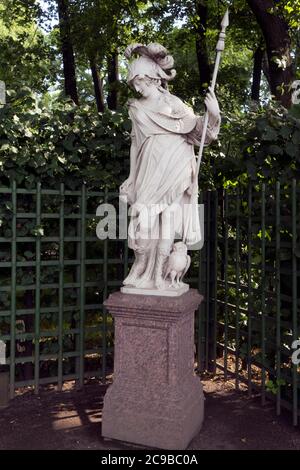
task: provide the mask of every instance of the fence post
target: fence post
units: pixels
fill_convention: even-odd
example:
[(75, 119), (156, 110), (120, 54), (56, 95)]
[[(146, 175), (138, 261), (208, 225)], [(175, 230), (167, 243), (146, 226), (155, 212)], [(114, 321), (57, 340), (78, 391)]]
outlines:
[[(296, 251), (297, 247), (297, 190), (296, 181), (297, 180), (293, 179), (292, 184), (292, 279), (293, 277), (292, 284), (292, 337), (293, 341), (298, 340), (298, 330), (297, 301), (299, 293), (297, 283), (297, 255)], [(293, 400), (292, 404), (293, 410), (293, 422), (294, 426), (298, 426), (298, 389), (297, 364), (292, 364), (292, 380)]]
[[(38, 233), (36, 240), (36, 268), (35, 277), (36, 275), (35, 283), (36, 287), (35, 294), (35, 306), (34, 329), (35, 333), (34, 350), (34, 381), (35, 385), (34, 388), (35, 394), (39, 394), (40, 367), (40, 310), (41, 298), (40, 294), (41, 276), (41, 237)], [(36, 225), (38, 228), (41, 224), (41, 184), (42, 183), (38, 182), (36, 188)]]
[[(76, 268), (75, 279), (76, 285), (80, 285), (80, 254), (81, 248), (80, 239), (81, 227), (80, 229), (81, 220), (79, 217), (76, 222), (76, 237), (77, 241), (76, 242)], [(80, 375), (80, 358), (78, 353), (75, 359), (75, 373), (76, 377), (75, 384), (76, 389), (81, 389), (79, 377)], [(77, 306), (76, 315), (77, 316), (80, 309), (80, 287), (76, 287), (77, 294), (77, 298), (76, 302)], [(75, 336), (75, 349), (79, 354), (80, 344), (80, 336), (76, 331)], [(77, 331), (80, 327), (80, 320), (76, 318), (75, 322), (73, 319), (72, 326)], [(81, 210), (81, 202), (82, 204), (81, 196), (77, 196), (77, 204), (80, 212)]]
[[(205, 327), (205, 321), (204, 302), (201, 302), (198, 308), (196, 316), (197, 320), (197, 355), (198, 373), (202, 373), (205, 369)], [(203, 254), (205, 249), (205, 242), (206, 242), (204, 233), (206, 220), (206, 215), (204, 210), (203, 231), (202, 235), (204, 238), (204, 246), (199, 251), (199, 255), (198, 260), (199, 264), (198, 269), (198, 289), (201, 294), (204, 294), (205, 283), (204, 280), (205, 276), (205, 272), (203, 268), (204, 260)], [(201, 190), (199, 202), (203, 207), (203, 193)]]
[(11, 306), (10, 304), (11, 311), (10, 334), (10, 398), (14, 398), (15, 392), (15, 359), (16, 337), (16, 273), (17, 250), (16, 241), (16, 225), (17, 203), (17, 194), (16, 181), (14, 180), (12, 184), (12, 226), (11, 249)]
[(86, 234), (86, 188), (85, 184), (83, 184), (81, 194), (81, 232), (80, 236), (81, 240), (80, 251), (80, 336), (80, 350), (79, 373), (79, 383), (80, 389), (84, 384), (85, 360), (85, 278), (86, 272), (85, 268), (86, 248), (86, 244), (85, 240)]
[(58, 391), (62, 390), (63, 384), (63, 377), (64, 373), (63, 366), (63, 356), (64, 334), (63, 328), (64, 306), (64, 199), (65, 195), (64, 194), (65, 190), (64, 183), (60, 183), (60, 199), (59, 222), (59, 304), (58, 327)]
[(208, 209), (208, 217), (207, 222), (208, 226), (207, 235), (207, 276), (206, 297), (207, 315), (206, 319), (207, 323), (207, 358), (206, 365), (209, 372), (215, 373), (216, 369), (217, 330), (217, 225), (218, 203), (217, 191), (208, 193), (210, 194)]
[[(106, 342), (107, 326), (107, 310), (104, 303), (108, 296), (108, 238), (106, 237), (104, 241), (103, 265), (103, 281), (104, 285), (103, 287), (103, 291), (102, 304), (103, 302), (102, 313), (103, 317), (102, 318), (102, 371), (101, 378), (104, 385), (106, 382), (106, 362), (107, 346)], [(108, 200), (108, 189), (105, 187), (104, 203), (107, 204)]]
[(240, 349), (240, 274), (241, 270), (240, 261), (241, 248), (240, 243), (240, 215), (241, 195), (240, 186), (238, 185), (236, 193), (236, 234), (235, 253), (236, 257), (235, 264), (236, 286), (236, 291), (237, 295), (236, 300), (236, 308), (235, 331), (235, 389), (238, 390), (239, 388), (239, 371)]

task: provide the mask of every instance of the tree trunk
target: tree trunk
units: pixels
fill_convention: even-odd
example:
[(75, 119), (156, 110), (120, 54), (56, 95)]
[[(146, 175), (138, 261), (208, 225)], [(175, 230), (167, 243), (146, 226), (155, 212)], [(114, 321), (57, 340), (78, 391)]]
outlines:
[(270, 84), (270, 76), (269, 67), (268, 56), (266, 50), (265, 50), (263, 54), (262, 65), (262, 70), (269, 84)]
[(262, 64), (264, 52), (261, 46), (257, 46), (259, 47), (255, 50), (254, 57), (254, 62), (253, 73), (252, 82), (251, 95), (251, 99), (259, 103), (260, 99), (260, 88), (261, 84), (262, 68)]
[(108, 73), (108, 86), (109, 86), (108, 90), (107, 103), (110, 110), (116, 110), (118, 103), (118, 85), (119, 77), (118, 56), (118, 52), (113, 52), (112, 54), (108, 55), (107, 59)]
[(197, 22), (196, 29), (196, 50), (198, 66), (199, 70), (200, 82), (200, 93), (203, 94), (206, 90), (211, 80), (211, 73), (208, 56), (206, 39), (207, 19), (208, 10), (207, 5), (205, 0), (195, 0), (195, 7), (196, 13), (199, 18)]
[(271, 92), (282, 105), (288, 108), (291, 104), (291, 93), (290, 86), (294, 78), (294, 74), (291, 55), (290, 53), (291, 43), (288, 26), (285, 20), (280, 15), (271, 13), (270, 10), (274, 8), (276, 2), (273, 0), (247, 0), (247, 1), (255, 16), (265, 38), (269, 66), (270, 86)]
[(96, 61), (95, 59), (90, 59), (90, 66), (92, 74), (95, 96), (97, 107), (98, 112), (100, 113), (104, 112), (105, 107), (104, 100), (102, 81), (99, 72), (97, 68)]
[(71, 37), (70, 27), (69, 8), (69, 0), (57, 0), (59, 21), (60, 34), (61, 46), (61, 50), (63, 58), (63, 68), (64, 78), (65, 94), (70, 97), (77, 105), (79, 104), (76, 80), (74, 52)]

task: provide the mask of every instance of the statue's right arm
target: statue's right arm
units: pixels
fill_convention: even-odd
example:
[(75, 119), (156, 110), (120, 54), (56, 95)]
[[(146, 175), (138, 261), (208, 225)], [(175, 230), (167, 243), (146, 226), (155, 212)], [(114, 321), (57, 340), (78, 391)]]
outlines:
[(136, 172), (137, 151), (137, 148), (135, 135), (132, 134), (131, 137), (130, 159), (130, 170), (129, 179), (134, 181), (135, 180)]
[(136, 177), (136, 168), (137, 152), (137, 148), (135, 136), (132, 133), (131, 137), (130, 160), (130, 168), (129, 177), (124, 181), (120, 187), (120, 192), (121, 194), (126, 196), (130, 205), (133, 201), (134, 189)]
[(128, 102), (129, 116), (132, 123), (131, 137), (130, 158), (130, 171), (128, 180), (134, 182), (136, 177), (136, 171), (137, 151), (137, 145), (135, 131), (134, 118), (135, 120), (134, 113), (134, 109), (132, 109), (132, 105), (134, 108), (135, 99), (129, 99)]

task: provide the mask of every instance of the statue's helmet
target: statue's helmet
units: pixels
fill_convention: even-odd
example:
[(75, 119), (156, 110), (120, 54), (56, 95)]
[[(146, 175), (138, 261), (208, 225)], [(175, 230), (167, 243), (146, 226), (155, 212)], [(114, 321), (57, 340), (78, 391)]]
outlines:
[(128, 70), (127, 83), (131, 83), (134, 78), (139, 75), (145, 75), (149, 77), (149, 78), (160, 79), (162, 78), (162, 73), (163, 71), (159, 65), (151, 59), (146, 57), (140, 57), (136, 59), (129, 65)]
[(155, 79), (161, 80), (162, 85), (164, 85), (175, 77), (176, 71), (172, 68), (174, 64), (173, 57), (169, 55), (166, 49), (158, 43), (153, 43), (146, 46), (139, 44), (135, 44), (128, 46), (125, 52), (125, 58), (130, 59), (135, 53), (139, 56), (130, 63), (128, 67), (128, 72), (127, 81), (130, 86), (133, 80), (136, 76), (143, 75)]

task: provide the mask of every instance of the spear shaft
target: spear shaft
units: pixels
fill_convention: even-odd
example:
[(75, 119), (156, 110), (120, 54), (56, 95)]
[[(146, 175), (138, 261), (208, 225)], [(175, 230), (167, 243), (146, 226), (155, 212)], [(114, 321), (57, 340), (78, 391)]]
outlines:
[[(227, 9), (221, 23), (221, 30), (216, 48), (216, 57), (211, 85), (211, 89), (214, 91), (220, 63), (221, 55), (224, 50), (225, 44), (226, 29), (229, 24), (229, 10)], [(200, 144), (197, 162), (197, 167), (196, 174), (198, 179), (199, 170), (203, 153), (204, 147), (207, 131), (209, 116), (208, 111), (206, 111), (203, 126)]]

